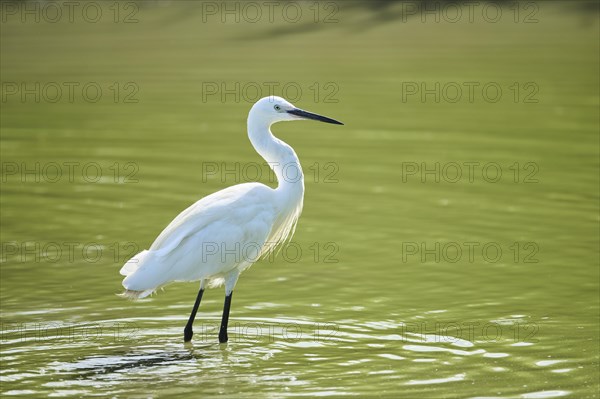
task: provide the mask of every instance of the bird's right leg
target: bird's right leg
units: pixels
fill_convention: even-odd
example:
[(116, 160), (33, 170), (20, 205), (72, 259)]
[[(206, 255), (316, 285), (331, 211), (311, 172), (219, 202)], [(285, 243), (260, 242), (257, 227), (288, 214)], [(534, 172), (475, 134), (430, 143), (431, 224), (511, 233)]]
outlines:
[(204, 292), (204, 280), (202, 280), (200, 286), (199, 292), (198, 292), (196, 300), (189, 318), (184, 330), (184, 342), (188, 342), (192, 340), (193, 332), (192, 326), (198, 309)]
[(227, 330), (229, 318), (232, 296), (233, 290), (239, 276), (239, 269), (234, 269), (233, 271), (229, 272), (225, 279), (225, 288), (226, 294), (221, 324), (219, 334), (219, 343), (226, 343), (228, 340), (228, 335)]

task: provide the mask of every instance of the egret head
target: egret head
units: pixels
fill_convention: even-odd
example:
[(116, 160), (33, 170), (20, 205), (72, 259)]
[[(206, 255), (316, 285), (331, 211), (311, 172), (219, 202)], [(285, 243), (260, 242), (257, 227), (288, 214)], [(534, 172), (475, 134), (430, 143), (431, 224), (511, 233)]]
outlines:
[(342, 125), (344, 124), (336, 120), (300, 109), (281, 97), (274, 96), (271, 96), (260, 99), (255, 103), (250, 112), (249, 118), (258, 118), (270, 125), (276, 122), (298, 120), (314, 120), (334, 124)]

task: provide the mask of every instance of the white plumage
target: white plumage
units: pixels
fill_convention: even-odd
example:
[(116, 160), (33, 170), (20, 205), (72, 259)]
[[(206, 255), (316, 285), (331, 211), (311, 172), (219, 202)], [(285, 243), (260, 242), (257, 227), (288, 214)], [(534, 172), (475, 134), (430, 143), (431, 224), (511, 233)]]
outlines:
[(271, 135), (270, 126), (275, 122), (302, 119), (312, 119), (330, 123), (341, 124), (335, 120), (301, 110), (279, 97), (267, 97), (258, 101), (251, 109), (248, 118), (248, 135), (253, 146), (266, 161), (277, 176), (279, 186), (274, 189), (259, 183), (245, 183), (226, 188), (201, 199), (179, 214), (159, 235), (148, 250), (144, 250), (132, 258), (121, 268), (120, 273), (125, 276), (123, 283), (125, 291), (122, 295), (133, 299), (144, 298), (166, 284), (179, 281), (202, 281), (197, 301), (187, 326), (186, 340), (191, 339), (191, 326), (205, 286), (217, 286), (225, 282), (227, 299), (224, 314), (225, 333), (220, 335), (221, 342), (227, 341), (226, 328), (232, 291), (241, 272), (253, 264), (256, 260), (272, 251), (292, 236), (303, 206), (304, 180), (299, 160), (292, 147)]
[(120, 272), (126, 276), (122, 284), (126, 288), (125, 295), (135, 298), (146, 297), (160, 287), (174, 281), (192, 281), (205, 280), (209, 286), (218, 286), (232, 273), (243, 271), (260, 257), (268, 253), (290, 236), (302, 208), (302, 197), (298, 198), (292, 209), (284, 209), (285, 205), (279, 199), (277, 190), (259, 183), (247, 183), (230, 187), (203, 198), (179, 214), (162, 232), (148, 250), (142, 251), (123, 266)]

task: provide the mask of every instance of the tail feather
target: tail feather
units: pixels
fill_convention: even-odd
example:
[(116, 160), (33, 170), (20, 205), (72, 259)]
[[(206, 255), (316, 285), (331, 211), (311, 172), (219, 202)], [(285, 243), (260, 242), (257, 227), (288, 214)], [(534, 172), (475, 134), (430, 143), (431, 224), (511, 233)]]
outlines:
[(150, 295), (154, 292), (154, 290), (150, 290), (140, 291), (130, 290), (126, 289), (125, 291), (117, 295), (123, 298), (125, 298), (134, 301), (145, 298), (146, 297)]
[[(193, 243), (191, 243), (186, 247), (185, 245), (177, 250), (166, 254), (162, 251), (158, 250), (145, 250), (139, 253), (132, 258), (121, 268), (120, 273), (125, 276), (122, 283), (125, 290), (120, 296), (130, 299), (135, 300), (144, 298), (150, 295), (158, 289), (175, 281), (195, 281), (201, 279), (202, 276), (191, 276), (184, 271), (190, 270), (193, 272), (198, 272), (194, 268), (195, 265), (189, 253)], [(215, 279), (210, 286), (220, 285), (222, 279)], [(183, 274), (180, 270), (184, 270)]]
[(133, 300), (141, 299), (150, 295), (159, 288), (167, 284), (170, 279), (168, 269), (165, 268), (160, 255), (155, 251), (144, 250), (129, 260), (121, 269), (120, 273), (125, 276), (122, 284), (125, 290), (120, 296)]
[(148, 255), (149, 250), (144, 250), (133, 257), (128, 261), (123, 266), (120, 270), (120, 274), (124, 276), (128, 276), (137, 270), (143, 262), (145, 257)]
[(123, 286), (125, 287), (125, 291), (117, 295), (124, 298), (135, 301), (146, 297), (152, 294), (156, 289), (156, 288), (137, 290), (128, 288), (129, 284), (126, 284), (127, 277), (132, 276), (143, 264), (149, 254), (149, 250), (144, 250), (133, 257), (128, 261), (125, 264), (120, 270), (120, 274), (126, 277), (123, 282)]

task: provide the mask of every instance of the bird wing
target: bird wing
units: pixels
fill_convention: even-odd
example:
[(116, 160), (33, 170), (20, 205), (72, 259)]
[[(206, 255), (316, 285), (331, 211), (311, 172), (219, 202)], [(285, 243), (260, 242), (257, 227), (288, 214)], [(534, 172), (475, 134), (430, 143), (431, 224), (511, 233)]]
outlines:
[(257, 258), (272, 228), (276, 212), (272, 204), (273, 189), (258, 183), (248, 183), (230, 187), (203, 198), (182, 212), (161, 232), (148, 251), (143, 251), (123, 266), (121, 273), (127, 275), (122, 284), (129, 290), (150, 292), (171, 281), (190, 281), (225, 273), (245, 262), (250, 263)]
[[(230, 226), (230, 228), (243, 227), (244, 216), (252, 216), (252, 212), (263, 210), (268, 203), (264, 197), (269, 194), (272, 189), (260, 183), (248, 183), (229, 187), (212, 194), (201, 199), (183, 211), (163, 230), (150, 247), (150, 251), (159, 251), (163, 253), (167, 253), (177, 246), (187, 237), (201, 230), (211, 223), (228, 220), (238, 226)], [(240, 220), (235, 220), (236, 216)]]

